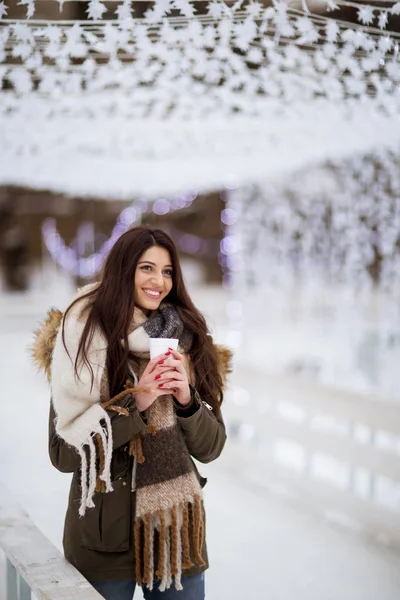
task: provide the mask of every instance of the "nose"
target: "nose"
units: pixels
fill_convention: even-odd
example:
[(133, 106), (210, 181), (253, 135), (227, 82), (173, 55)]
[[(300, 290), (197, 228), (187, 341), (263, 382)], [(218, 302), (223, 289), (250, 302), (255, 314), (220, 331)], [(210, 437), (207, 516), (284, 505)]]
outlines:
[(153, 286), (157, 288), (162, 288), (163, 286), (163, 277), (161, 272), (153, 272), (152, 274), (151, 281)]

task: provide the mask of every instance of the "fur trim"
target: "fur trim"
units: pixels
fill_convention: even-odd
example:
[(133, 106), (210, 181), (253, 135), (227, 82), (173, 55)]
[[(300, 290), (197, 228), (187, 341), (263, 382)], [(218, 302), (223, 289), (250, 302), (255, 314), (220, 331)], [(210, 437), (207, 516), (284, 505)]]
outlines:
[[(55, 308), (50, 308), (45, 319), (34, 333), (34, 341), (31, 348), (31, 352), (33, 360), (39, 371), (44, 371), (49, 382), (51, 375), (51, 365), (52, 355), (58, 331), (64, 314), (59, 310)], [(218, 364), (224, 387), (226, 386), (228, 376), (232, 371), (232, 365), (233, 353), (228, 347), (220, 344), (216, 344), (218, 360)]]
[(218, 359), (218, 366), (222, 380), (223, 385), (224, 389), (227, 383), (228, 376), (232, 371), (232, 366), (233, 354), (231, 350), (226, 346), (220, 344), (216, 344), (217, 355)]
[(31, 352), (34, 364), (36, 365), (38, 370), (44, 371), (49, 382), (50, 381), (51, 375), (51, 365), (52, 353), (54, 348), (57, 335), (63, 316), (63, 313), (59, 310), (55, 308), (52, 308), (48, 311), (47, 316), (43, 322), (41, 322), (39, 328), (34, 331), (34, 341), (31, 348)]

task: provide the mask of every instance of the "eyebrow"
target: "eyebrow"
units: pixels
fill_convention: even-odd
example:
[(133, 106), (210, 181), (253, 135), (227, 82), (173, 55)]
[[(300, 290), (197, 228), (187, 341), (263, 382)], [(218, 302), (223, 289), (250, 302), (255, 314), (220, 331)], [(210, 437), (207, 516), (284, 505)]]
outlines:
[[(154, 262), (148, 261), (141, 261), (136, 264), (141, 264), (145, 263), (150, 264), (153, 266), (157, 266)], [(173, 265), (169, 264), (168, 264), (164, 266), (164, 268), (167, 267), (173, 267)]]

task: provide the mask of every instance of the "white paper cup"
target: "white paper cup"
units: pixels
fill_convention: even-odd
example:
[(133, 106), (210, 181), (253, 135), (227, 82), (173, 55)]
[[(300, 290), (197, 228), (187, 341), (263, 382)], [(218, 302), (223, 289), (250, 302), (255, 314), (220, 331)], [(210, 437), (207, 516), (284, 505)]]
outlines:
[(168, 352), (168, 348), (173, 348), (171, 349), (177, 350), (179, 340), (172, 338), (149, 338), (150, 352), (150, 357), (151, 359), (161, 354)]

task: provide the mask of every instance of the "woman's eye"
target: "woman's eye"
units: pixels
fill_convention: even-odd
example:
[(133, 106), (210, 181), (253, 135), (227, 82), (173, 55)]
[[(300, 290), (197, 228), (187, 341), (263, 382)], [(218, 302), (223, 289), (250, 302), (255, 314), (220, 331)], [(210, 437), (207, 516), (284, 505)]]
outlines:
[[(166, 269), (162, 272), (166, 275), (170, 277), (172, 276), (173, 271), (170, 269)], [(142, 267), (141, 265), (141, 270), (147, 270), (145, 271), (152, 270), (152, 269), (151, 265), (143, 265)]]

